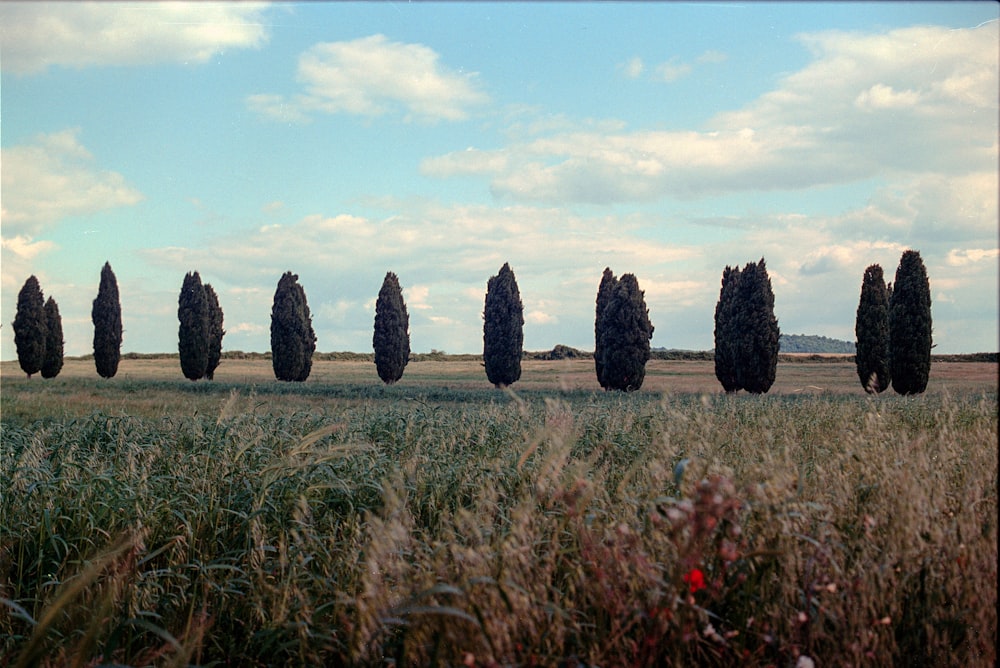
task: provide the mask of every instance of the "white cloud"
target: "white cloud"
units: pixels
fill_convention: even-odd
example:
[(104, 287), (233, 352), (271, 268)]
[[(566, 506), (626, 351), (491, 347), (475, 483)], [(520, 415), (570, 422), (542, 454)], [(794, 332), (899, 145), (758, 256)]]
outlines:
[(627, 78), (634, 79), (638, 78), (642, 73), (644, 69), (644, 64), (642, 59), (638, 57), (634, 57), (619, 67)]
[(163, 62), (181, 63), (204, 62), (228, 49), (255, 48), (267, 41), (268, 32), (262, 16), (267, 5), (256, 3), (177, 2), (133, 3), (82, 2), (78, 3), (49, 2), (0, 2), (0, 16), (3, 70), (19, 74), (37, 74), (54, 65), (78, 68), (89, 66), (142, 65)]
[(270, 118), (290, 122), (302, 122), (312, 113), (347, 113), (366, 116), (375, 116), (400, 110), (405, 111), (407, 119), (459, 121), (467, 118), (469, 108), (485, 103), (489, 97), (478, 88), (475, 74), (450, 70), (441, 66), (437, 52), (421, 44), (407, 44), (389, 41), (383, 34), (350, 41), (315, 44), (299, 57), (297, 79), (303, 86), (303, 92), (291, 98), (270, 94), (251, 95), (247, 99), (248, 108)]
[(946, 263), (951, 266), (960, 267), (991, 260), (995, 263), (1000, 254), (1000, 249), (995, 248), (989, 249), (954, 249), (949, 252), (946, 259)]
[(692, 67), (690, 64), (682, 62), (676, 56), (667, 61), (657, 66), (655, 73), (658, 80), (671, 83), (685, 77), (691, 73)]
[[(998, 150), (997, 57), (998, 28), (995, 22), (968, 31), (933, 27), (907, 28), (880, 34), (828, 32), (799, 37), (814, 53), (814, 62), (782, 79), (777, 87), (739, 110), (717, 115), (702, 132), (594, 130), (554, 132), (489, 151), (457, 152), (426, 160), (425, 172), (432, 175), (491, 174), (493, 194), (515, 200), (557, 204), (581, 202), (605, 204), (673, 197), (697, 197), (745, 191), (792, 190), (860, 181), (878, 176), (933, 174), (949, 179), (972, 173), (995, 174)], [(673, 79), (685, 74), (685, 64), (675, 59), (667, 62), (661, 74)], [(721, 55), (705, 53), (707, 61), (718, 60)]]
[(79, 129), (70, 129), (55, 133), (38, 135), (33, 143), (0, 149), (2, 165), (2, 217), (6, 231), (36, 233), (46, 225), (71, 216), (89, 214), (111, 208), (136, 204), (143, 198), (142, 194), (129, 185), (120, 173), (95, 168), (93, 157), (78, 140)]

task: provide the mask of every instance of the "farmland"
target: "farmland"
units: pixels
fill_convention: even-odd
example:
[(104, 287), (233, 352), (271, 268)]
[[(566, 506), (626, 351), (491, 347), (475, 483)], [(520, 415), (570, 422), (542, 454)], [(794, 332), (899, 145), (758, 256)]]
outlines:
[(850, 361), (805, 359), (781, 362), (769, 396), (722, 396), (710, 361), (652, 360), (640, 393), (600, 393), (590, 359), (528, 361), (512, 392), (492, 389), (475, 357), (412, 361), (398, 385), (381, 386), (370, 361), (319, 360), (306, 383), (276, 383), (266, 359), (224, 360), (212, 383), (184, 381), (176, 359), (123, 359), (115, 379), (97, 379), (91, 360), (68, 360), (57, 380), (24, 379), (14, 362), (2, 364), (0, 652), (13, 665), (118, 663), (132, 665), (555, 665), (571, 659), (585, 665), (793, 665), (802, 654), (822, 665), (995, 665), (997, 633), (997, 364), (935, 361), (927, 394), (914, 397), (864, 395)]

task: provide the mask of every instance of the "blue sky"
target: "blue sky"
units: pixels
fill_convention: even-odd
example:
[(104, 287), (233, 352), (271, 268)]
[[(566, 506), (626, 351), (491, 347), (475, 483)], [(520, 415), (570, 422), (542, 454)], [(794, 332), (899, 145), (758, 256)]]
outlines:
[(375, 299), (386, 271), (399, 274), (409, 312), (414, 351), (481, 352), (484, 286), (505, 261), (515, 270), (525, 308), (525, 348), (540, 351), (560, 343), (592, 350), (594, 298), (604, 267), (638, 276), (655, 328), (654, 347), (710, 349), (722, 268), (766, 257), (781, 331), (851, 339), (864, 267), (879, 262), (890, 281), (904, 249), (920, 249), (931, 279), (936, 353), (998, 350), (998, 4), (981, 3), (194, 3), (31, 3), (0, 2), (0, 137), (2, 141), (2, 359), (15, 359), (11, 329), (18, 291), (32, 273), (60, 306), (68, 355), (91, 352), (90, 308), (104, 261), (111, 261), (121, 289), (125, 352), (173, 352), (177, 344), (177, 298), (185, 272), (196, 270), (217, 289), (225, 316), (225, 350), (266, 351), (273, 292), (283, 271), (296, 272), (307, 294), (321, 351), (370, 351)]

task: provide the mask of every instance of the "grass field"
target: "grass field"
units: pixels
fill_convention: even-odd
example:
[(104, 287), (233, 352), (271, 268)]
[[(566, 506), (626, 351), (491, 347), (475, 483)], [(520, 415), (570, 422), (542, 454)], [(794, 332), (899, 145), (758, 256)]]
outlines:
[(411, 362), (401, 383), (383, 388), (370, 362), (319, 361), (306, 384), (276, 383), (267, 360), (225, 360), (212, 383), (185, 381), (175, 360), (123, 360), (117, 378), (101, 381), (89, 361), (69, 360), (57, 380), (24, 379), (14, 363), (2, 364), (0, 462), (0, 665), (298, 665), (407, 666), (656, 665), (788, 666), (809, 655), (819, 665), (995, 666), (997, 633), (997, 364), (935, 362), (927, 394), (917, 397), (865, 396), (850, 362), (783, 362), (769, 396), (721, 395), (710, 362), (651, 360), (643, 391), (629, 395), (599, 392), (590, 360), (529, 361), (512, 393), (492, 389), (476, 360)]

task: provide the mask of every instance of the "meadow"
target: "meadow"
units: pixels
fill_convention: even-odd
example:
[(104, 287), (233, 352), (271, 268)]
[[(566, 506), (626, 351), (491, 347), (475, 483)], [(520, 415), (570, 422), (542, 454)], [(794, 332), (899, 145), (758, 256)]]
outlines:
[(867, 397), (847, 360), (782, 361), (771, 394), (724, 396), (714, 378), (711, 362), (652, 360), (642, 392), (627, 395), (598, 391), (591, 360), (529, 361), (511, 392), (491, 388), (476, 358), (412, 361), (398, 385), (381, 386), (370, 361), (319, 360), (305, 384), (276, 383), (267, 360), (224, 360), (212, 382), (183, 380), (176, 359), (124, 359), (115, 379), (97, 379), (91, 360), (69, 360), (57, 380), (24, 379), (14, 363), (0, 364), (0, 491), (0, 665), (661, 666), (790, 666), (809, 656), (818, 665), (989, 666), (997, 661), (997, 363), (934, 362), (926, 395)]

